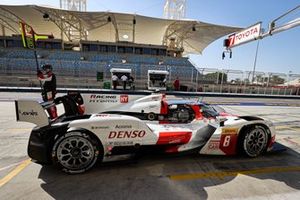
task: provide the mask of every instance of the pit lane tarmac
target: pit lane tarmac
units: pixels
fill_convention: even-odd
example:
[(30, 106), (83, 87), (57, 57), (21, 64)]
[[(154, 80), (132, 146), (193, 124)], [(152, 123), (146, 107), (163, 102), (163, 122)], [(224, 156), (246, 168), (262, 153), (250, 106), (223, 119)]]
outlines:
[(50, 166), (43, 166), (30, 162), (26, 154), (28, 139), (32, 125), (28, 123), (16, 123), (15, 118), (14, 103), (10, 101), (0, 102), (0, 200), (11, 199), (299, 199), (300, 195), (300, 107), (244, 106), (222, 106), (228, 111), (234, 114), (257, 115), (273, 121), (277, 130), (277, 142), (286, 146), (287, 151), (267, 154), (254, 159), (236, 156), (229, 157), (219, 156), (207, 156), (195, 154), (171, 155), (147, 155), (137, 160), (133, 160), (103, 164), (100, 164), (87, 173), (78, 175), (68, 175)]

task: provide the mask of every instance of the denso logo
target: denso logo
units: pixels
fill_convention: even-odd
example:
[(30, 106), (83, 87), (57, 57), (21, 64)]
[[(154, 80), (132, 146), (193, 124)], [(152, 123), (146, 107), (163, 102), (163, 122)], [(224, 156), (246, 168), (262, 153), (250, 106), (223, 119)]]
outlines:
[(38, 113), (33, 110), (29, 111), (19, 111), (19, 115), (20, 114), (24, 116), (38, 116)]
[(110, 132), (108, 137), (109, 139), (116, 138), (141, 138), (145, 136), (146, 135), (146, 131), (144, 130), (134, 130), (132, 131), (112, 131)]
[(128, 95), (120, 95), (120, 102), (123, 103), (128, 103)]

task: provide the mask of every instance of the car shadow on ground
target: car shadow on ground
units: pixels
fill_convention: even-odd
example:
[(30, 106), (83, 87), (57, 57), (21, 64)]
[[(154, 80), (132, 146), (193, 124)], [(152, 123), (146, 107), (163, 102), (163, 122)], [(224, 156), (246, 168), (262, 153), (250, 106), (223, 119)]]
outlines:
[(195, 199), (220, 198), (245, 198), (253, 196), (257, 196), (280, 195), (299, 190), (300, 188), (300, 155), (290, 148), (283, 152), (272, 153), (256, 158), (252, 159), (239, 156), (228, 157), (220, 156), (206, 156), (195, 154), (173, 155), (147, 155), (137, 160), (122, 161), (100, 164), (93, 169), (83, 174), (73, 175), (68, 175), (54, 167), (50, 166), (43, 166), (38, 177), (44, 182), (40, 185), (44, 190), (55, 199), (167, 199)]

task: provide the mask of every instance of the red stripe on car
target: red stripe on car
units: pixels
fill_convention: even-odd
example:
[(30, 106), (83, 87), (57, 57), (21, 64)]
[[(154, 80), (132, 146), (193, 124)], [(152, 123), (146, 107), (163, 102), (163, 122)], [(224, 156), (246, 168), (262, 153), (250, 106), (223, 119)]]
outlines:
[(192, 132), (187, 131), (185, 132), (160, 132), (159, 134), (159, 138), (157, 142), (158, 145), (165, 144), (185, 144), (189, 142), (191, 138), (192, 134)]

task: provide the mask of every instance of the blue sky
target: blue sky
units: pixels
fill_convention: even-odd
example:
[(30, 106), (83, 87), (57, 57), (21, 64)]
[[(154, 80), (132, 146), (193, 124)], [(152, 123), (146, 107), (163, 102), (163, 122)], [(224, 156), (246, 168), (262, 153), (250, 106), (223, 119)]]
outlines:
[[(299, 0), (253, 0), (249, 1), (241, 0), (187, 0), (187, 11), (186, 17), (190, 19), (195, 19), (200, 21), (224, 25), (228, 25), (242, 27), (247, 27), (259, 21), (263, 22), (262, 27), (267, 29), (268, 23), (290, 9), (295, 7), (300, 4)], [(300, 73), (300, 26), (295, 28), (266, 38), (260, 41), (256, 70), (266, 72), (285, 72)], [(195, 64), (200, 68), (207, 67), (212, 68), (227, 69), (246, 70), (251, 71), (253, 67), (256, 47), (256, 42), (249, 43), (233, 49), (233, 59), (226, 58), (222, 60), (221, 55), (223, 48), (223, 38), (216, 41), (210, 45), (204, 50), (202, 55), (191, 55), (190, 57)], [(158, 17), (162, 17), (163, 13), (163, 7), (165, 0), (88, 0), (88, 11), (107, 11), (135, 13), (148, 16)], [(26, 4), (49, 5), (59, 7), (59, 0), (1, 0), (1, 4)], [(300, 8), (296, 13), (281, 21), (281, 23), (286, 22), (292, 19), (300, 18)]]

